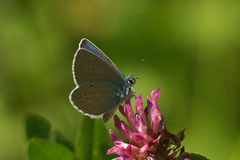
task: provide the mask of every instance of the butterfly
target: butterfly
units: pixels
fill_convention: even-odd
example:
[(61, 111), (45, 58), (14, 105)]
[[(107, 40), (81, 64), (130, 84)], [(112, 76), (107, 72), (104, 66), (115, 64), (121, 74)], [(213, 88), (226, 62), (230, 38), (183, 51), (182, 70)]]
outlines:
[(84, 114), (93, 118), (97, 118), (102, 117), (103, 122), (107, 122), (113, 115), (118, 106), (126, 100), (134, 96), (135, 96), (135, 92), (133, 86), (136, 82), (136, 78), (132, 77), (126, 77), (119, 69), (100, 49), (87, 39), (83, 38), (80, 43), (79, 47), (74, 56), (72, 68), (73, 76), (74, 81), (77, 87), (71, 91), (69, 98), (71, 103), (76, 109)]

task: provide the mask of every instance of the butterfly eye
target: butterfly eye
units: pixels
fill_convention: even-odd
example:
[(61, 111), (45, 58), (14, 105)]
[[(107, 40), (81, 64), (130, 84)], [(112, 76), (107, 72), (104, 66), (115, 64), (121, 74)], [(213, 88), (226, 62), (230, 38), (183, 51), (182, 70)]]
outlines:
[(129, 77), (128, 82), (133, 85), (135, 82), (135, 78), (130, 78)]

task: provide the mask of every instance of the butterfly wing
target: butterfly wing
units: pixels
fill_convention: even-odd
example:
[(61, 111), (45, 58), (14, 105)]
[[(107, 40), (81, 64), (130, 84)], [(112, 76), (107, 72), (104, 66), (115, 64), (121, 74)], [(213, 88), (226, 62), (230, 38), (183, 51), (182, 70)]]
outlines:
[(79, 86), (83, 85), (88, 82), (112, 82), (118, 84), (116, 85), (121, 85), (125, 83), (125, 81), (124, 77), (106, 62), (100, 58), (95, 54), (85, 49), (81, 48), (82, 49), (79, 49), (75, 55), (75, 57), (73, 63), (73, 72), (75, 84)]
[(121, 77), (125, 77), (125, 76), (117, 66), (102, 52), (98, 47), (88, 40), (84, 38), (83, 38), (80, 43), (79, 46), (79, 48), (83, 48), (90, 51), (96, 55), (111, 66), (116, 70), (119, 71), (117, 72), (123, 76)]
[(104, 113), (116, 108), (120, 103), (120, 97), (116, 95), (120, 92), (119, 91), (120, 87), (116, 84), (111, 82), (88, 82), (79, 87), (76, 87), (71, 93), (70, 100), (72, 104), (75, 108), (83, 113), (92, 117), (96, 117), (100, 116)]
[[(111, 62), (98, 48), (94, 47), (91, 43), (86, 40), (87, 45), (84, 47), (80, 47), (77, 51), (74, 57), (73, 64), (73, 71), (74, 81), (77, 87), (71, 92), (70, 97), (70, 101), (75, 108), (83, 113), (92, 117), (99, 117), (103, 115), (103, 121), (107, 122), (121, 102), (119, 94), (126, 82), (123, 74), (116, 69)], [(86, 48), (86, 46), (91, 47), (93, 48)], [(83, 39), (80, 44), (83, 43)], [(102, 57), (99, 55), (103, 54)], [(94, 52), (98, 52), (97, 54)]]

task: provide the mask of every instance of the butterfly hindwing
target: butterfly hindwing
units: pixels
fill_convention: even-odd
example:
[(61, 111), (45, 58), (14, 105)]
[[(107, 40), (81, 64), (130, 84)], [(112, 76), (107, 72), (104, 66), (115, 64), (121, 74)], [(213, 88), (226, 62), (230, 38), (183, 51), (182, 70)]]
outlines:
[(120, 97), (116, 95), (119, 93), (119, 86), (114, 83), (104, 82), (89, 82), (79, 87), (74, 89), (71, 94), (70, 100), (73, 106), (77, 109), (85, 114), (96, 116), (98, 116), (116, 107), (120, 102)]

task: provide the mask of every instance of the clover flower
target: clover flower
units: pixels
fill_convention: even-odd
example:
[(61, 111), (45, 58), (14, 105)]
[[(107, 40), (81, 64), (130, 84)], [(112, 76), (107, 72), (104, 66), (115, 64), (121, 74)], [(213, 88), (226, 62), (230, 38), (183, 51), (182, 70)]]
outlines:
[(184, 147), (181, 147), (181, 142), (184, 138), (184, 133), (185, 129), (181, 131), (176, 135), (173, 134), (167, 131), (160, 109), (158, 102), (157, 103), (161, 90), (160, 88), (159, 88), (151, 92), (151, 99), (147, 97), (147, 108), (143, 109), (142, 97), (141, 93), (138, 97), (136, 101), (136, 114), (133, 113), (133, 111), (130, 99), (125, 101), (125, 107), (121, 106), (120, 105), (119, 110), (126, 119), (131, 128), (131, 130), (128, 126), (123, 120), (122, 122), (116, 114), (114, 117), (115, 125), (116, 127), (122, 135), (124, 137), (129, 140), (129, 144), (124, 142), (110, 129), (110, 136), (112, 141), (114, 142), (115, 146), (108, 150), (107, 153), (108, 155), (113, 154), (118, 154), (120, 157), (113, 159), (116, 160), (189, 160), (190, 154), (184, 151)]

